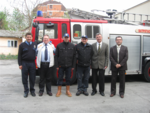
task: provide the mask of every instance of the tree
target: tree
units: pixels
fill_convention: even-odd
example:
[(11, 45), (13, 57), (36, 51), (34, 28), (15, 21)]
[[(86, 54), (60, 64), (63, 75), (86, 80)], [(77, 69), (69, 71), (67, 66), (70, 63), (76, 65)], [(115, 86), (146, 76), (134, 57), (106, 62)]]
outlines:
[[(44, 1), (42, 0), (27, 0), (29, 1), (25, 0), (7, 0), (15, 10), (13, 13), (13, 15), (16, 19), (16, 16), (18, 20), (19, 19), (20, 22), (19, 22), (20, 24), (18, 25), (23, 30), (31, 31), (32, 23), (33, 18), (36, 16), (37, 8), (38, 5)], [(18, 17), (19, 17), (20, 14), (21, 16), (21, 17), (25, 19), (25, 22), (22, 24), (25, 24), (25, 26), (21, 27), (22, 26), (21, 23), (20, 23), (21, 21)], [(19, 12), (19, 14), (16, 13)]]
[(8, 24), (7, 17), (7, 13), (6, 8), (5, 10), (0, 12), (0, 29), (3, 29), (8, 30)]
[(26, 20), (25, 15), (21, 13), (19, 9), (18, 8), (14, 8), (13, 13), (10, 18), (9, 23), (9, 28), (12, 30), (19, 31), (24, 29), (29, 25), (25, 24), (27, 23)]

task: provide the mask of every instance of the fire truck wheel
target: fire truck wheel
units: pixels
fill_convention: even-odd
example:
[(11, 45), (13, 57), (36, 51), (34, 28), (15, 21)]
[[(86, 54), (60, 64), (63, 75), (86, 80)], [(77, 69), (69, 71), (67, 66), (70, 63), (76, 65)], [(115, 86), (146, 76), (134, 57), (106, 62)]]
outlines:
[(144, 72), (144, 77), (147, 82), (150, 82), (150, 62), (148, 62), (145, 67)]
[[(58, 76), (58, 72), (55, 66), (54, 66), (52, 70), (52, 76), (53, 74), (52, 81), (54, 85), (57, 85)], [(70, 80), (71, 84), (70, 82), (71, 86), (74, 82), (75, 84), (76, 78), (76, 67), (72, 73), (71, 71), (71, 82)], [(63, 85), (66, 85), (66, 81), (67, 80), (63, 79)]]

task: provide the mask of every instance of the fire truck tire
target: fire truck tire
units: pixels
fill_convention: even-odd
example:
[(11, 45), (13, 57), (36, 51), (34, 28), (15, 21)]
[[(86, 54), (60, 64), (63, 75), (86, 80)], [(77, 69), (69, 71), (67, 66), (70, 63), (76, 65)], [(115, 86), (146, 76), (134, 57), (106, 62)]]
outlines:
[(150, 62), (148, 62), (145, 67), (144, 72), (144, 77), (147, 82), (150, 82)]
[[(52, 76), (53, 74), (52, 81), (54, 85), (56, 85), (57, 85), (58, 76), (57, 78), (58, 74), (57, 76), (58, 73), (56, 67), (54, 66), (52, 70)], [(73, 77), (72, 75), (71, 80), (70, 83), (71, 81), (70, 85), (74, 84), (76, 80), (76, 67), (73, 72)], [(66, 85), (66, 83), (67, 82), (63, 81), (63, 85)]]

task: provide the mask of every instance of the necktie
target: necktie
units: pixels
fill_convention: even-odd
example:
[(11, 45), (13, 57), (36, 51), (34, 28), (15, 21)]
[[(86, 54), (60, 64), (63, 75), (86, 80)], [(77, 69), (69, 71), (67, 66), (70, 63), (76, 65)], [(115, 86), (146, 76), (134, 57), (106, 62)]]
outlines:
[(48, 53), (47, 48), (47, 44), (45, 44), (45, 61), (47, 61), (47, 57)]
[(100, 44), (99, 42), (98, 52), (100, 52)]
[(119, 56), (120, 46), (118, 46), (117, 49), (117, 60), (119, 64)]

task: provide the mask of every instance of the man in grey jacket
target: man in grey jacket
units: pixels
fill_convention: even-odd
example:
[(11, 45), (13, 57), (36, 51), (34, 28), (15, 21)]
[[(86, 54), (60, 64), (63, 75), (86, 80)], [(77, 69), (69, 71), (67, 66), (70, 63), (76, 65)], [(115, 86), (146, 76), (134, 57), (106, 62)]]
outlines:
[[(108, 45), (106, 43), (102, 42), (102, 38), (103, 38), (101, 34), (99, 33), (97, 33), (96, 36), (97, 42), (92, 45), (93, 50), (92, 63), (92, 88), (93, 90), (91, 94), (92, 96), (96, 94), (97, 92), (96, 85), (97, 87), (97, 78), (99, 81), (99, 91), (102, 96), (105, 96), (104, 92), (104, 88), (105, 84), (104, 86), (105, 78), (104, 80), (105, 76), (104, 78), (105, 69), (107, 68), (108, 64)], [(97, 76), (97, 72), (99, 72), (99, 77)]]

